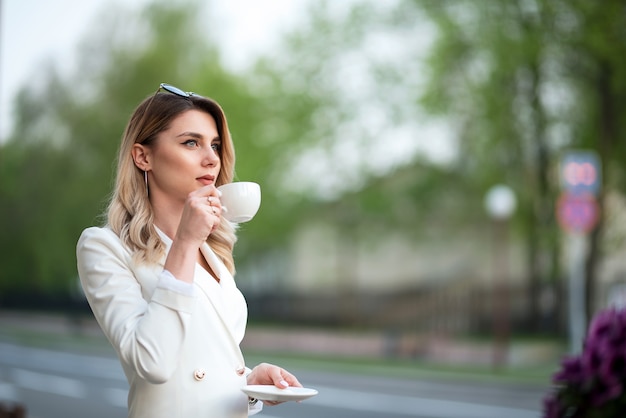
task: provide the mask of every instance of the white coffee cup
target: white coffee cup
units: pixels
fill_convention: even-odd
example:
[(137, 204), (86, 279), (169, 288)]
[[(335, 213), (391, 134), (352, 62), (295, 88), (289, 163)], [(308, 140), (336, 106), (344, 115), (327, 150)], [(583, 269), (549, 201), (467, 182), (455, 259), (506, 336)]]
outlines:
[(221, 194), (221, 204), (226, 208), (222, 216), (230, 222), (239, 223), (250, 221), (256, 214), (260, 206), (261, 200), (261, 194), (260, 185), (253, 182), (233, 182), (217, 187)]

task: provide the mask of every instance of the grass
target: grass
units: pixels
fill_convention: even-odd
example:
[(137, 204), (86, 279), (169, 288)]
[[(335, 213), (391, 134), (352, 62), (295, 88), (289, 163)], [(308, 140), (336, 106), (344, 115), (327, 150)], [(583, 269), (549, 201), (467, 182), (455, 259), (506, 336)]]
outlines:
[(367, 358), (355, 358), (305, 355), (289, 352), (283, 353), (246, 351), (245, 356), (248, 364), (256, 364), (264, 362), (277, 364), (288, 369), (322, 370), (331, 372), (382, 376), (405, 379), (429, 379), (477, 382), (501, 382), (532, 385), (533, 386), (548, 386), (556, 365), (541, 365), (519, 368), (505, 367), (496, 369), (488, 366), (454, 365), (433, 363), (418, 360)]

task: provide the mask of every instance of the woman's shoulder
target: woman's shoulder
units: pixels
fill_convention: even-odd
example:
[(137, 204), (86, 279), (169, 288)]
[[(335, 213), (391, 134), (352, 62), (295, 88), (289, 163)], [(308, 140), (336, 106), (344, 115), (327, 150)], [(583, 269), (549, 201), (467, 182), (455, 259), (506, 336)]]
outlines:
[(122, 241), (119, 237), (109, 226), (97, 227), (89, 227), (83, 230), (78, 241), (77, 247), (80, 248), (90, 244), (98, 243), (102, 245), (111, 246), (118, 246), (123, 247)]
[(132, 258), (132, 254), (117, 234), (108, 226), (102, 227), (90, 227), (85, 229), (82, 233), (76, 245), (76, 254), (79, 262), (88, 263), (110, 257), (120, 260), (125, 260), (124, 263), (131, 263)]
[(92, 226), (85, 229), (81, 232), (80, 240), (85, 239), (115, 239), (119, 240), (119, 238), (112, 229), (108, 226), (104, 226), (100, 227), (96, 226)]

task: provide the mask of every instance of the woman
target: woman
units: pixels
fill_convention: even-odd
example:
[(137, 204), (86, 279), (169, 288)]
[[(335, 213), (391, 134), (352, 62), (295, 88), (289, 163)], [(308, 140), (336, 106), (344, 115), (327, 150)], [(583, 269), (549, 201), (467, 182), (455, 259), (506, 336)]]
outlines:
[(247, 306), (234, 281), (233, 247), (236, 239), (234, 226), (221, 217), (227, 208), (221, 206), (218, 186), (231, 182), (233, 178), (235, 155), (224, 112), (216, 102), (162, 83), (155, 95), (143, 101), (134, 112), (125, 130), (119, 152), (115, 187), (109, 206), (106, 226), (88, 228), (82, 233), (77, 246), (77, 261), (80, 280), (97, 321), (116, 350), (129, 383), (129, 418), (243, 417), (258, 412), (263, 404), (247, 397), (240, 389), (247, 384), (269, 384), (282, 388), (301, 385), (293, 375), (276, 366), (264, 363), (251, 370), (246, 368), (239, 345), (244, 335), (247, 318)]

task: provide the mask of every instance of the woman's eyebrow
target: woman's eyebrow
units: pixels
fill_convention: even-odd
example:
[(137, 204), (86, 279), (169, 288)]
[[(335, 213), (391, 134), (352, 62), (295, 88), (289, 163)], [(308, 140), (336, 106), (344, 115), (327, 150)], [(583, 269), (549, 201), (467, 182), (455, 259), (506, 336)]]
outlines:
[[(201, 134), (196, 132), (189, 131), (186, 131), (176, 136), (177, 138), (184, 137), (192, 137), (198, 139), (202, 139), (205, 137)], [(220, 135), (216, 135), (211, 141), (211, 142), (216, 141), (221, 141)]]
[(175, 136), (178, 137), (185, 137), (189, 136), (195, 138), (201, 139), (204, 137), (200, 133), (188, 131), (187, 131)]

